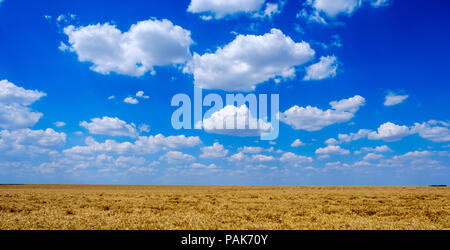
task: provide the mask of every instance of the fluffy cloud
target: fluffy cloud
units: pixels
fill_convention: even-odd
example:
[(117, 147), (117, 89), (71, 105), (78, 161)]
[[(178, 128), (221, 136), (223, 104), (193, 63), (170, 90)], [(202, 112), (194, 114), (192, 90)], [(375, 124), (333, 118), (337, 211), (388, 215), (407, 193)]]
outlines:
[(344, 142), (350, 142), (362, 139), (367, 138), (371, 140), (383, 140), (389, 142), (397, 141), (408, 135), (417, 134), (421, 137), (428, 140), (435, 142), (445, 142), (450, 141), (450, 123), (442, 121), (430, 120), (431, 121), (420, 123), (416, 123), (410, 127), (397, 125), (393, 123), (389, 122), (384, 123), (379, 127), (377, 131), (373, 131), (366, 129), (360, 129), (357, 133), (343, 134), (338, 134), (339, 141), (332, 138), (327, 140), (328, 144), (338, 144)]
[(323, 148), (319, 148), (314, 152), (317, 154), (336, 154), (345, 155), (350, 154), (350, 151), (346, 149), (341, 148), (340, 146), (334, 145), (328, 145), (327, 147)]
[(265, 0), (210, 0), (192, 0), (187, 10), (188, 12), (195, 13), (203, 13), (207, 15), (203, 18), (209, 19), (213, 18), (219, 19), (229, 15), (233, 15), (239, 13), (252, 13), (257, 11), (261, 9), (265, 1)]
[(370, 140), (381, 140), (389, 142), (397, 141), (408, 135), (412, 134), (411, 133), (410, 129), (406, 126), (400, 126), (390, 122), (386, 122), (379, 127), (377, 131), (371, 132), (367, 135)]
[(138, 104), (139, 102), (136, 98), (130, 97), (126, 97), (123, 101), (124, 103), (133, 104)]
[(393, 93), (389, 93), (385, 98), (384, 106), (391, 106), (396, 105), (401, 103), (409, 97), (408, 95), (397, 95)]
[(353, 13), (356, 9), (360, 7), (362, 1), (358, 0), (307, 0), (307, 4), (311, 5), (317, 11), (325, 13), (326, 15), (330, 17), (334, 17), (340, 14), (345, 14), (349, 15)]
[(338, 134), (339, 142), (350, 142), (365, 138), (373, 131), (365, 129), (361, 129), (356, 133), (344, 134)]
[(194, 53), (192, 64), (185, 70), (192, 71), (194, 78), (194, 82), (196, 86), (207, 89), (220, 89), (228, 91), (250, 91), (254, 90), (256, 85), (277, 77), (282, 78), (287, 78), (295, 76), (295, 66), (301, 65), (309, 61), (314, 57), (315, 51), (311, 49), (308, 43), (304, 42), (297, 43), (277, 29), (272, 29), (271, 32), (263, 35), (239, 35), (231, 42), (222, 48), (218, 48), (215, 53), (206, 53), (202, 55)]
[(193, 42), (190, 36), (190, 31), (186, 30), (165, 19), (163, 21), (152, 19), (139, 22), (131, 26), (129, 31), (123, 33), (114, 25), (108, 23), (76, 27), (71, 25), (64, 28), (64, 32), (68, 37), (67, 49), (77, 54), (80, 61), (92, 63), (91, 69), (102, 74), (108, 74), (112, 72), (133, 76), (141, 76), (150, 71), (154, 74), (154, 66), (159, 66), (179, 64), (183, 64), (189, 59), (191, 55), (189, 47)]
[(47, 94), (36, 90), (27, 90), (12, 83), (6, 80), (2, 80), (0, 83), (0, 128), (11, 129), (23, 128), (32, 126), (37, 123), (43, 114), (38, 112), (34, 112), (29, 108), (27, 106), (32, 104)]
[(66, 133), (59, 133), (49, 128), (45, 130), (32, 130), (27, 128), (25, 129), (20, 129), (11, 131), (5, 130), (0, 131), (0, 152), (2, 152), (2, 155), (24, 155), (35, 154), (39, 155), (48, 154), (57, 154), (53, 149), (60, 147), (64, 145), (66, 141)]
[(332, 124), (346, 122), (353, 118), (355, 113), (359, 110), (359, 108), (365, 104), (365, 99), (358, 95), (357, 96), (339, 101), (329, 102), (333, 109), (323, 110), (316, 107), (306, 106), (308, 107), (300, 107), (296, 105), (285, 111), (281, 116), (280, 120), (298, 130), (317, 131)]
[(195, 159), (196, 158), (191, 155), (187, 154), (177, 151), (169, 151), (162, 156), (161, 155), (160, 160), (165, 160), (170, 164), (183, 164), (194, 161)]
[(413, 127), (411, 129), (412, 133), (418, 133), (420, 137), (430, 140), (434, 142), (445, 142), (450, 141), (450, 128), (449, 130), (450, 123), (446, 122), (431, 120), (431, 121), (420, 123), (415, 123)]
[(14, 145), (31, 146), (49, 147), (50, 148), (56, 147), (64, 145), (66, 138), (66, 134), (57, 132), (50, 128), (43, 130), (33, 130), (26, 128), (28, 129), (21, 129), (12, 131), (4, 130), (0, 131), (0, 136), (3, 143), (8, 141), (13, 143)]
[(240, 153), (237, 153), (228, 158), (228, 161), (233, 162), (242, 162), (249, 159), (247, 157), (243, 152), (238, 152)]
[(328, 56), (326, 57), (321, 57), (319, 62), (315, 64), (311, 65), (306, 68), (306, 74), (303, 80), (320, 80), (330, 78), (332, 78), (336, 76), (338, 64), (337, 59), (335, 56)]
[(38, 112), (33, 112), (30, 108), (18, 105), (4, 105), (0, 104), (0, 127), (7, 129), (13, 129), (24, 128), (32, 126), (38, 122), (43, 115), (42, 113)]
[(123, 121), (116, 117), (113, 118), (105, 116), (102, 118), (92, 118), (90, 122), (83, 121), (79, 125), (87, 129), (88, 129), (91, 134), (107, 135), (112, 136), (120, 136), (137, 137), (139, 134), (134, 123), (128, 124), (124, 121)]
[(325, 143), (327, 145), (335, 145), (340, 143), (336, 140), (337, 139), (332, 138), (330, 138), (326, 140)]
[(314, 160), (310, 157), (305, 156), (294, 154), (296, 153), (289, 152), (285, 152), (287, 153), (283, 153), (279, 160), (282, 162), (295, 163), (300, 163), (311, 162)]
[(264, 162), (273, 161), (276, 159), (273, 156), (258, 154), (254, 155), (251, 156), (252, 160), (259, 162)]
[(358, 95), (356, 95), (356, 96), (338, 101), (334, 101), (330, 102), (330, 105), (334, 110), (339, 111), (347, 111), (353, 113), (357, 112), (361, 106), (365, 105), (365, 98), (362, 97)]
[(32, 104), (38, 100), (46, 95), (46, 94), (37, 90), (27, 90), (21, 87), (19, 87), (12, 83), (7, 80), (0, 80), (0, 104), (10, 104), (27, 106)]
[[(239, 136), (260, 136), (264, 132), (269, 132), (271, 128), (271, 124), (260, 119), (256, 119), (250, 112), (246, 105), (242, 105), (241, 107), (237, 107), (232, 105), (227, 105), (222, 109), (218, 111), (213, 113), (209, 118), (203, 119), (203, 127), (206, 132), (220, 134)], [(253, 125), (257, 125), (254, 128)], [(197, 123), (197, 127), (199, 126)]]
[(291, 147), (297, 147), (305, 145), (300, 139), (298, 139), (294, 140), (294, 141), (291, 145)]
[(202, 147), (201, 149), (202, 153), (200, 156), (200, 158), (220, 158), (224, 157), (228, 154), (228, 150), (225, 149), (224, 146), (217, 142), (215, 142), (212, 146)]
[(350, 16), (357, 10), (362, 7), (364, 3), (370, 3), (370, 6), (376, 8), (385, 6), (389, 5), (389, 0), (307, 0), (304, 4), (305, 9), (302, 9), (298, 16), (301, 16), (305, 18), (310, 22), (315, 22), (325, 24), (329, 23), (325, 20), (328, 19), (334, 20), (337, 16), (341, 15), (345, 15)]
[(96, 142), (93, 138), (89, 137), (85, 140), (86, 146), (75, 146), (69, 149), (64, 150), (64, 153), (69, 154), (84, 154), (88, 155), (105, 153), (116, 154), (148, 154), (173, 149), (194, 147), (202, 143), (199, 137), (187, 137), (183, 135), (175, 136), (169, 136), (167, 137), (161, 134), (154, 136), (140, 136), (134, 143), (128, 142), (118, 142), (114, 140), (107, 140), (102, 143)]

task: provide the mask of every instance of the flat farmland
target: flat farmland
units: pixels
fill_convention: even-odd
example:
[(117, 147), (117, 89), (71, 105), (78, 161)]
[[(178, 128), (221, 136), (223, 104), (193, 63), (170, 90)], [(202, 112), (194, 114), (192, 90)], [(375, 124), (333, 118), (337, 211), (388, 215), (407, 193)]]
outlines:
[(0, 185), (0, 229), (6, 230), (11, 229), (115, 229), (123, 230), (134, 229), (195, 229), (276, 229), (327, 229), (418, 229), (422, 230), (450, 229), (450, 188), (446, 187), (288, 187), (262, 186), (102, 186), (80, 185)]

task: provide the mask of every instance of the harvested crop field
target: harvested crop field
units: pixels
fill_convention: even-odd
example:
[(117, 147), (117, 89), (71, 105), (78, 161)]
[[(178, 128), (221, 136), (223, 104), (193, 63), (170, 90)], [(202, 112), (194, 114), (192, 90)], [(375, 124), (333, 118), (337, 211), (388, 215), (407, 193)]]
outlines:
[(0, 190), (0, 229), (450, 229), (450, 188), (446, 187), (280, 187), (258, 186), (92, 186), (70, 185), (1, 185)]

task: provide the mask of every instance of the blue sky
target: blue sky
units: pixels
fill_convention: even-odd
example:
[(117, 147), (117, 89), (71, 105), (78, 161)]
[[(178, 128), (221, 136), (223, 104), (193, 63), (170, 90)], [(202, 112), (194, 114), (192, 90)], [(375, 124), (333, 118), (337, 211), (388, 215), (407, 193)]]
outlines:
[[(450, 135), (448, 59), (450, 55), (450, 4), (446, 1), (348, 0), (250, 0), (230, 1), (224, 5), (215, 0), (159, 1), (91, 1), (87, 2), (2, 0), (0, 8), (0, 183), (191, 184), (288, 185), (414, 185), (449, 184)], [(173, 129), (170, 116), (178, 108), (171, 106), (172, 97), (182, 92), (193, 98), (194, 86), (203, 88), (204, 95), (213, 93), (223, 96), (232, 93), (279, 94), (280, 130), (277, 140), (266, 141), (238, 130), (223, 134), (213, 130)], [(217, 117), (231, 115), (248, 115), (247, 107), (230, 107), (217, 111)], [(214, 125), (217, 121), (212, 116), (205, 118)]]

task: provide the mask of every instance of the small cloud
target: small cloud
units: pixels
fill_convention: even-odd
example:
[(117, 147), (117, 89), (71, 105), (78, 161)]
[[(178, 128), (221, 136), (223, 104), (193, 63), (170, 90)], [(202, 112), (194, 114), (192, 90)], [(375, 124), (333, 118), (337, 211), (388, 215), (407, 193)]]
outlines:
[(325, 57), (321, 57), (319, 62), (315, 64), (311, 65), (306, 68), (306, 73), (307, 73), (303, 80), (307, 81), (308, 80), (320, 80), (335, 77), (337, 73), (337, 69), (338, 65), (337, 58), (334, 56), (329, 56)]
[(135, 98), (132, 97), (128, 97), (124, 99), (123, 102), (130, 104), (137, 104), (140, 102)]
[(67, 124), (66, 123), (61, 121), (58, 121), (53, 124), (57, 127), (63, 127)]
[(59, 47), (57, 48), (60, 50), (64, 52), (70, 50), (70, 48), (63, 42), (61, 42)]
[(407, 95), (397, 95), (394, 93), (390, 92), (385, 98), (384, 106), (393, 106), (401, 103), (406, 100), (409, 96)]
[(211, 19), (214, 18), (210, 15), (204, 15), (200, 16), (201, 19), (205, 21), (213, 20)]
[(109, 95), (108, 100), (112, 100), (115, 99), (115, 96), (110, 96)]
[(306, 144), (302, 142), (301, 141), (300, 139), (296, 139), (291, 145), (291, 147), (296, 147), (303, 146)]
[(136, 97), (140, 98), (147, 99), (150, 97), (145, 95), (144, 96), (144, 91), (139, 91), (136, 93)]
[(138, 126), (139, 132), (143, 133), (141, 132), (146, 132), (146, 133), (150, 132), (150, 126), (146, 124), (141, 124)]

